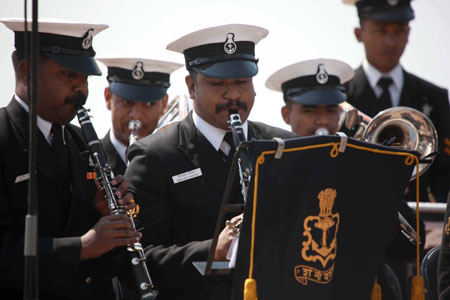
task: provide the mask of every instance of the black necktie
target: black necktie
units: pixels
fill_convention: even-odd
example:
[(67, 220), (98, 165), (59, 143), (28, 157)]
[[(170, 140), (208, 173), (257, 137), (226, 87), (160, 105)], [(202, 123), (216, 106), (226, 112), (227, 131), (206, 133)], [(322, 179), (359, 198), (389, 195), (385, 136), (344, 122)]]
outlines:
[(66, 147), (64, 144), (63, 140), (62, 127), (59, 125), (53, 124), (52, 127), (51, 131), (53, 135), (51, 147), (54, 150), (58, 160), (60, 163), (65, 174), (69, 176), (69, 161), (68, 152)]
[(221, 149), (219, 149), (219, 153), (225, 161), (231, 160), (235, 152), (235, 149), (233, 139), (232, 132), (226, 132), (226, 133), (223, 139), (227, 144), (231, 147), (229, 152), (228, 155), (224, 153)]
[(389, 88), (392, 84), (393, 82), (392, 78), (388, 77), (381, 77), (378, 82), (377, 85), (378, 86), (382, 89), (382, 93), (379, 98), (379, 102), (381, 110), (383, 110), (392, 107), (392, 102), (390, 93)]

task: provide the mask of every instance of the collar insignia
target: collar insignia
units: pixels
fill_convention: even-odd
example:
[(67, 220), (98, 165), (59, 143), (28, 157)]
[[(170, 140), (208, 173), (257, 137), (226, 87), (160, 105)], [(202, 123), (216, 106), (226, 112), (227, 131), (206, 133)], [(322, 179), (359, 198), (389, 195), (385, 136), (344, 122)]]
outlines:
[(429, 117), (430, 117), (430, 114), (433, 109), (434, 109), (431, 105), (426, 102), (422, 107), (422, 112)]

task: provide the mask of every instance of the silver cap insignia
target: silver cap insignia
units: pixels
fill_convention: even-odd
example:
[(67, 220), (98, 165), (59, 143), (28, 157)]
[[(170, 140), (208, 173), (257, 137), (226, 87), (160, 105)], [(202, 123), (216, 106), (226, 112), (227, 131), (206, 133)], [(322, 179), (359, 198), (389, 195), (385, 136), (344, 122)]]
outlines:
[(227, 40), (224, 45), (224, 51), (228, 54), (233, 54), (237, 50), (237, 46), (235, 42), (234, 41), (234, 34), (232, 33), (228, 33), (227, 36)]
[(143, 62), (139, 61), (136, 64), (136, 65), (132, 72), (132, 77), (136, 80), (140, 80), (144, 78)]
[(89, 49), (92, 45), (93, 35), (92, 37), (93, 29), (90, 29), (86, 32), (85, 36), (87, 36), (83, 39), (82, 44), (82, 48), (85, 49)]
[(321, 84), (325, 84), (328, 80), (328, 75), (323, 64), (320, 64), (319, 63), (317, 72), (316, 77), (317, 82)]

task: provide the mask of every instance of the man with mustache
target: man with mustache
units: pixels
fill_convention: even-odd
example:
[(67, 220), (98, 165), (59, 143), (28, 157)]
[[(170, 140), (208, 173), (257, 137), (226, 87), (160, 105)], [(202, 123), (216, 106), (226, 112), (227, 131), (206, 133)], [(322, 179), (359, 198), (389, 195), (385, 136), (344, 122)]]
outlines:
[[(258, 72), (255, 45), (269, 33), (266, 29), (249, 25), (231, 24), (200, 30), (189, 34), (169, 44), (167, 49), (184, 54), (187, 70), (186, 83), (190, 97), (194, 103), (194, 110), (183, 120), (140, 140), (130, 147), (128, 156), (130, 163), (124, 176), (130, 180), (130, 190), (141, 209), (140, 218), (144, 224), (143, 234), (145, 238), (147, 263), (151, 275), (159, 291), (157, 299), (231, 299), (231, 277), (227, 275), (204, 277), (193, 267), (192, 261), (206, 261), (224, 193), (234, 147), (229, 127), (230, 109), (236, 109), (239, 113), (247, 140), (258, 139), (286, 138), (295, 136), (283, 130), (247, 120), (254, 103), (255, 92), (252, 79)], [(221, 225), (223, 230), (220, 234), (214, 257), (215, 261), (225, 261), (229, 246), (234, 236), (231, 226)], [(232, 201), (242, 204), (242, 198)]]
[(170, 62), (141, 58), (119, 58), (100, 58), (96, 59), (108, 66), (108, 74), (107, 78), (109, 86), (105, 88), (104, 95), (107, 109), (111, 111), (112, 130), (109, 131), (101, 141), (111, 166), (115, 175), (123, 175), (127, 166), (126, 151), (129, 144), (130, 133), (129, 124), (131, 120), (139, 120), (140, 126), (134, 133), (140, 138), (144, 137), (152, 133), (156, 129), (159, 118), (163, 113), (166, 107), (168, 100), (167, 90), (170, 85), (170, 74), (181, 67), (183, 65)]
[[(355, 77), (346, 84), (348, 95), (348, 102), (372, 118), (379, 112), (390, 107), (405, 106), (414, 108), (422, 112), (430, 118), (436, 128), (439, 138), (439, 153), (430, 169), (422, 176), (420, 181), (421, 201), (429, 201), (446, 202), (450, 187), (450, 111), (448, 91), (405, 71), (400, 62), (401, 57), (408, 42), (410, 29), (409, 22), (414, 19), (414, 12), (410, 4), (410, 0), (342, 0), (346, 3), (352, 3), (356, 5), (360, 22), (360, 28), (355, 28), (354, 33), (358, 42), (363, 43), (366, 57), (362, 64), (355, 72)], [(410, 201), (415, 201), (414, 184), (413, 182), (407, 196)]]
[[(105, 205), (102, 192), (97, 194), (96, 182), (85, 178), (92, 170), (89, 165), (87, 146), (78, 127), (68, 124), (76, 115), (75, 104), (84, 105), (88, 95), (87, 76), (101, 74), (93, 58), (95, 54), (92, 44), (92, 37), (109, 26), (105, 25), (39, 20), (39, 46), (37, 112), (37, 196), (39, 203), (38, 233), (39, 273), (39, 296), (43, 299), (96, 299), (112, 297), (111, 276), (123, 272), (121, 259), (111, 263), (115, 248), (139, 241), (141, 234), (135, 232), (128, 217), (124, 216), (101, 215)], [(29, 133), (28, 113), (30, 102), (27, 91), (29, 84), (26, 74), (31, 66), (24, 54), (27, 50), (26, 44), (30, 45), (29, 34), (24, 33), (24, 20), (2, 18), (1, 22), (15, 33), (15, 51), (11, 54), (16, 79), (15, 94), (8, 106), (0, 109), (0, 294), (9, 299), (23, 299), (24, 277), (24, 246), (25, 216), (27, 212)], [(124, 195), (128, 185), (124, 181), (117, 189), (116, 194), (118, 198)], [(118, 201), (128, 209), (134, 208), (134, 204), (129, 204), (129, 197)], [(32, 27), (28, 21), (28, 31)]]

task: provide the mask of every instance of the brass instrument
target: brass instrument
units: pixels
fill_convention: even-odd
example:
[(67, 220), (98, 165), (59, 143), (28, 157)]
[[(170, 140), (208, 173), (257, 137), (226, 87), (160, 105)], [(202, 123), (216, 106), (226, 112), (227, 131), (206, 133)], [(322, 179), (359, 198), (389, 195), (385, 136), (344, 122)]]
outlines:
[(130, 129), (129, 142), (129, 146), (130, 146), (139, 139), (138, 132), (141, 127), (142, 123), (138, 120), (130, 120), (128, 125), (129, 131)]
[[(434, 157), (432, 154), (436, 153), (438, 145), (438, 138), (436, 130), (432, 122), (426, 115), (419, 111), (409, 107), (393, 107), (380, 112), (372, 119), (363, 113), (359, 111), (346, 102), (340, 104), (343, 111), (340, 118), (338, 127), (340, 130), (344, 124), (349, 130), (356, 125), (360, 126), (354, 136), (357, 139), (361, 139), (370, 143), (382, 144), (388, 141), (390, 146), (407, 150), (418, 151), (421, 155), (421, 160), (430, 157), (431, 161), (419, 164), (419, 175), (421, 175), (429, 168)], [(415, 179), (417, 170), (414, 168), (410, 181)]]
[[(424, 163), (419, 163), (419, 176), (423, 174), (430, 166), (434, 158), (438, 145), (438, 138), (436, 130), (433, 124), (427, 116), (421, 112), (412, 108), (406, 107), (393, 107), (380, 112), (372, 119), (346, 102), (340, 104), (342, 111), (338, 126), (339, 130), (344, 126), (350, 129), (358, 125), (354, 138), (361, 139), (368, 142), (378, 144), (386, 144), (386, 142), (391, 146), (407, 150), (419, 151), (422, 160), (431, 156), (431, 160)], [(408, 238), (411, 243), (415, 244), (420, 241), (415, 230), (406, 220), (399, 211), (398, 216), (402, 233)], [(415, 180), (417, 171), (415, 167), (409, 180)]]
[(322, 128), (318, 128), (315, 132), (315, 135), (329, 135), (329, 133), (328, 129), (321, 127)]
[(157, 127), (158, 129), (163, 127), (175, 121), (180, 121), (185, 118), (188, 114), (192, 107), (187, 96), (185, 95), (177, 95), (176, 97), (169, 101), (165, 110), (163, 114), (159, 119)]

